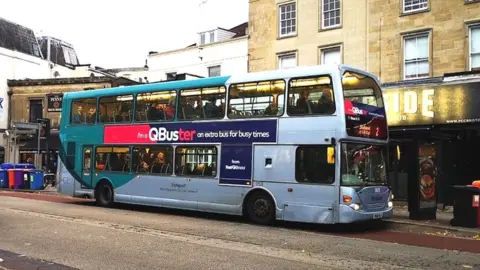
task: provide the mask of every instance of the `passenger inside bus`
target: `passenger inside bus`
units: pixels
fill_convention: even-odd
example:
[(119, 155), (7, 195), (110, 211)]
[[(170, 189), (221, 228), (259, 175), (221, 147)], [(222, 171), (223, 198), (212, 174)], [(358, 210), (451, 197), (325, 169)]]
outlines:
[(83, 122), (84, 117), (83, 114), (83, 108), (82, 106), (78, 106), (77, 109), (77, 111), (72, 114), (72, 122), (75, 123), (79, 123)]
[(264, 111), (263, 115), (277, 115), (279, 111), (278, 106), (277, 100), (273, 96), (272, 103), (270, 103)]

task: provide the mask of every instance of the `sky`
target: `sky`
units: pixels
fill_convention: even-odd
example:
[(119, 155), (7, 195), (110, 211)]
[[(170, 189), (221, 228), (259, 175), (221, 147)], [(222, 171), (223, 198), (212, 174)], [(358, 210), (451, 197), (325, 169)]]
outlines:
[(2, 2), (0, 10), (0, 17), (30, 28), (38, 35), (46, 35), (56, 37), (73, 45), (76, 51), (81, 64), (89, 64), (106, 68), (139, 67), (144, 65), (149, 51), (164, 51), (182, 48), (196, 42), (198, 32), (209, 30), (219, 27), (227, 29), (248, 21), (248, 0), (149, 0), (119, 1), (95, 0), (70, 1), (60, 0), (8, 0)]

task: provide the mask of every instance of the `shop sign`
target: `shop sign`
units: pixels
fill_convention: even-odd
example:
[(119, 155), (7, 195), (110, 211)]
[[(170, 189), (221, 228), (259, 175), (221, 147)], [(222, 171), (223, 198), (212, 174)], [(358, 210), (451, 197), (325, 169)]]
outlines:
[(47, 97), (47, 112), (61, 112), (62, 110), (63, 93), (59, 93), (61, 94), (48, 94)]
[(432, 125), (437, 124), (448, 124), (471, 123), (480, 122), (480, 82), (472, 83), (441, 85), (422, 87), (394, 89), (384, 89), (383, 93), (387, 115), (388, 126)]

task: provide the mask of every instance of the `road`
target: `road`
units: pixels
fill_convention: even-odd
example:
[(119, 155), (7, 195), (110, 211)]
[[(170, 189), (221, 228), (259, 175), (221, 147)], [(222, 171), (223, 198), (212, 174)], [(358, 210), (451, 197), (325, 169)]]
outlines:
[[(95, 207), (88, 203), (59, 203), (1, 196), (0, 201), (0, 249), (80, 269), (480, 269), (480, 249), (474, 253), (429, 248), (362, 239), (382, 235), (392, 239), (396, 235), (383, 232), (373, 232), (333, 235), (329, 232), (307, 228), (297, 229), (283, 225), (272, 227), (255, 226), (232, 218), (214, 215), (193, 214), (179, 211), (156, 210), (134, 211), (127, 209), (107, 209)], [(5, 259), (0, 264), (0, 269), (17, 269)], [(480, 241), (462, 239), (464, 245), (469, 246), (473, 242), (480, 247)]]

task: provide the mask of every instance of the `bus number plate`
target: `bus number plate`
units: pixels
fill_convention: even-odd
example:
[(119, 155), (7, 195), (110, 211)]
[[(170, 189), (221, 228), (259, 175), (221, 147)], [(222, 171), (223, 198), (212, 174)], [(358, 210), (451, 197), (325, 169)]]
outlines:
[(379, 219), (383, 217), (383, 213), (377, 213), (373, 214), (373, 219)]

